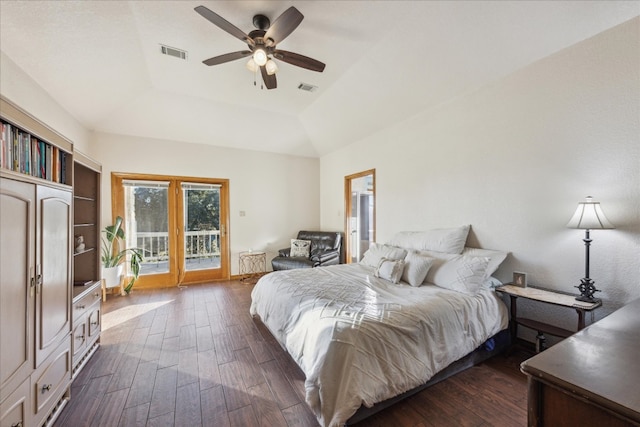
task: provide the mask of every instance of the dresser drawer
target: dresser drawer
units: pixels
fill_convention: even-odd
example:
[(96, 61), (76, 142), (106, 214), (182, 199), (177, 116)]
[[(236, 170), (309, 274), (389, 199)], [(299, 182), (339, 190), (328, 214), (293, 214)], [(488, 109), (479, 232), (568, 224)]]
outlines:
[(63, 341), (53, 353), (31, 377), (32, 391), (34, 394), (34, 412), (39, 415), (42, 413), (47, 414), (60, 398), (70, 382), (71, 378), (71, 340), (68, 334)]
[(75, 365), (79, 359), (83, 354), (87, 346), (88, 340), (88, 336), (87, 319), (86, 315), (82, 315), (80, 319), (74, 319), (74, 328), (72, 334), (72, 346), (73, 364)]
[(101, 329), (101, 304), (99, 299), (96, 303), (90, 307), (87, 313), (87, 320), (88, 336), (87, 341), (89, 345), (99, 337)]
[(74, 324), (76, 323), (76, 319), (78, 319), (88, 311), (95, 303), (99, 303), (101, 298), (100, 289), (96, 287), (79, 299), (73, 302), (73, 314)]
[(17, 426), (26, 427), (30, 425), (30, 421), (31, 409), (29, 392), (30, 382), (28, 378), (0, 404), (0, 426), (2, 427)]

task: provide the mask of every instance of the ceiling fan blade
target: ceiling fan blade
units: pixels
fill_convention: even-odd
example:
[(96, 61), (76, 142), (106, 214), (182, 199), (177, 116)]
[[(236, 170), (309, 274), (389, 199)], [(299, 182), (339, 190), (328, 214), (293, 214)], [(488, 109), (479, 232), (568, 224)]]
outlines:
[(202, 61), (204, 64), (209, 66), (216, 65), (228, 62), (246, 57), (251, 55), (253, 52), (246, 50), (244, 51), (239, 51), (225, 54), (210, 58)]
[(294, 7), (292, 6), (281, 14), (271, 25), (264, 36), (264, 40), (272, 39), (271, 45), (275, 45), (283, 40), (296, 29), (303, 19), (305, 17)]
[(241, 30), (211, 10), (204, 6), (197, 6), (194, 10), (206, 19), (212, 23), (228, 33), (244, 42), (252, 45), (254, 44), (253, 40), (246, 34)]
[(272, 53), (275, 58), (287, 63), (303, 68), (314, 71), (318, 72), (322, 72), (325, 68), (325, 64), (312, 58), (299, 54), (287, 51), (281, 50), (276, 50)]
[(275, 89), (277, 86), (277, 81), (276, 76), (275, 74), (269, 75), (266, 70), (266, 66), (261, 66), (260, 68), (263, 80), (265, 85), (267, 89)]

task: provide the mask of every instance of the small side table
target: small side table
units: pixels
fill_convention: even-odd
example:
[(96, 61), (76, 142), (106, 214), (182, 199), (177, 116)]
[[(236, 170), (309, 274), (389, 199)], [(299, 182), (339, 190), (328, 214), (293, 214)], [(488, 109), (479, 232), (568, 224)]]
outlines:
[(266, 272), (266, 252), (261, 252), (246, 251), (239, 253), (239, 274), (241, 277), (241, 281), (246, 282), (254, 283), (262, 274)]
[(517, 339), (517, 326), (521, 325), (537, 331), (538, 333), (536, 345), (537, 353), (545, 349), (545, 333), (562, 338), (568, 337), (577, 331), (571, 331), (546, 323), (531, 319), (519, 317), (517, 315), (517, 298), (519, 297), (543, 303), (551, 304), (575, 309), (578, 315), (577, 332), (585, 327), (585, 312), (594, 310), (602, 305), (600, 300), (592, 303), (577, 301), (574, 295), (565, 294), (548, 290), (532, 287), (525, 288), (509, 284), (495, 288), (496, 292), (504, 293), (510, 297), (511, 308), (510, 329), (512, 340)]

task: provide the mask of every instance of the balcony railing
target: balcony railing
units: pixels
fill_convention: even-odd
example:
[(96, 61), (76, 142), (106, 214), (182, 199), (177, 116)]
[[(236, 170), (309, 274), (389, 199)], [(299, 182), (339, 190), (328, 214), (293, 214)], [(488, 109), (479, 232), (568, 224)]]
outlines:
[[(185, 257), (186, 261), (220, 256), (220, 231), (207, 230), (205, 231), (189, 231), (185, 232)], [(135, 246), (144, 250), (144, 263), (155, 263), (168, 261), (169, 257), (169, 251), (168, 242), (169, 236), (168, 232), (136, 232), (137, 242)]]

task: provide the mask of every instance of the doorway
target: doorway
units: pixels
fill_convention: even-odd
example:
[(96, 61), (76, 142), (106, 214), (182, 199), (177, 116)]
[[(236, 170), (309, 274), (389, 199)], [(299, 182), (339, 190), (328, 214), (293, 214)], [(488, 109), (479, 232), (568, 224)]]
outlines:
[(141, 248), (145, 254), (136, 287), (160, 287), (225, 279), (229, 279), (228, 220), (228, 180), (217, 179), (112, 173), (112, 191), (113, 217), (120, 216), (124, 219), (127, 246)]
[(375, 169), (365, 171), (345, 177), (345, 209), (346, 263), (356, 263), (360, 261), (363, 255), (369, 247), (375, 240)]

